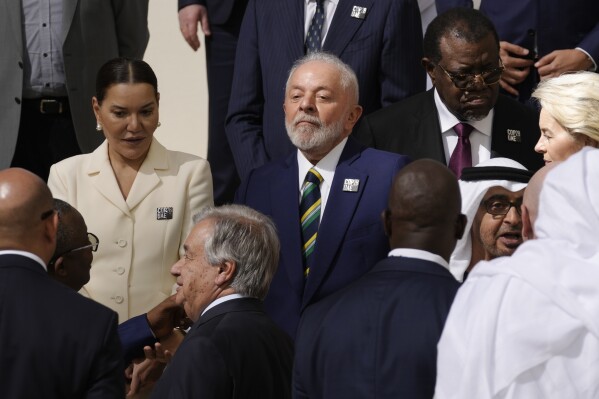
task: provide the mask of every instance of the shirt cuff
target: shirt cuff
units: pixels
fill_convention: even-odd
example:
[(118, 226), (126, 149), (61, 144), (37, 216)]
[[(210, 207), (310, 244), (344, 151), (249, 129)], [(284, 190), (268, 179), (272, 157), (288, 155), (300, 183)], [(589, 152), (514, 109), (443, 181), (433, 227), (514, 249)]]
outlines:
[(591, 55), (585, 50), (579, 47), (574, 48), (584, 53), (591, 61), (593, 64), (593, 66), (586, 70), (593, 72), (597, 71), (597, 64)]

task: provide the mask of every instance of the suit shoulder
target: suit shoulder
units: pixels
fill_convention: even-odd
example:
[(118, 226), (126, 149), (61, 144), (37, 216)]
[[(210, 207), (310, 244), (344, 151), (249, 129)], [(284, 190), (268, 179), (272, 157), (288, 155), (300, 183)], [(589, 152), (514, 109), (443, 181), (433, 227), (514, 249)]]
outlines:
[(378, 121), (386, 121), (398, 119), (405, 114), (412, 114), (416, 110), (422, 109), (424, 104), (430, 103), (432, 95), (428, 92), (423, 92), (414, 95), (373, 112), (364, 117), (371, 123), (374, 123)]

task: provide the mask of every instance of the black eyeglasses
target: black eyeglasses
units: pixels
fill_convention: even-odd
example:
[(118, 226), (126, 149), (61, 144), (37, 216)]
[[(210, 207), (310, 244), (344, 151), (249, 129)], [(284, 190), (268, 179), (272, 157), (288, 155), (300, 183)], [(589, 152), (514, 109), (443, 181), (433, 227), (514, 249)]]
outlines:
[(487, 212), (492, 215), (499, 215), (503, 216), (507, 215), (512, 206), (514, 207), (519, 215), (521, 215), (521, 209), (522, 201), (521, 199), (515, 202), (508, 201), (507, 199), (490, 198), (490, 199), (481, 202), (481, 206), (484, 206)]
[(62, 253), (54, 257), (50, 263), (53, 264), (56, 260), (57, 259), (69, 253), (75, 252), (83, 250), (90, 248), (94, 252), (96, 252), (98, 248), (99, 244), (99, 240), (97, 236), (92, 233), (87, 232), (87, 236), (90, 243), (90, 244), (65, 251)]
[(465, 74), (449, 72), (439, 64), (435, 64), (440, 67), (450, 79), (456, 88), (462, 90), (466, 90), (474, 85), (479, 76), (485, 86), (490, 86), (498, 83), (505, 68), (500, 58), (499, 60), (499, 67), (484, 71), (478, 74)]

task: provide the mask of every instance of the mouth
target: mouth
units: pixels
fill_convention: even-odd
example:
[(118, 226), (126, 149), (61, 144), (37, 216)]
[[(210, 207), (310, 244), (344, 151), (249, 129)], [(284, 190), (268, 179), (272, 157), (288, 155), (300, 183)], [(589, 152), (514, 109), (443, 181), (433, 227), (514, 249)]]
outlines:
[(502, 234), (498, 236), (498, 241), (506, 247), (515, 250), (522, 242), (522, 238), (521, 233), (517, 232), (508, 232)]
[(135, 136), (133, 137), (129, 137), (122, 139), (125, 142), (129, 144), (137, 144), (145, 140), (146, 138), (146, 136)]
[(470, 96), (472, 97), (465, 98), (465, 100), (461, 102), (465, 105), (477, 107), (486, 105), (489, 103), (489, 99), (485, 97), (476, 96)]

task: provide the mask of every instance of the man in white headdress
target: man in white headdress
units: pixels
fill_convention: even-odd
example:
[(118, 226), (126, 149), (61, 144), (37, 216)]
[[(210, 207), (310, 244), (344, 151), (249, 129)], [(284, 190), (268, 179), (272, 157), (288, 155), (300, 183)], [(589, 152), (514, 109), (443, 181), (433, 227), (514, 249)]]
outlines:
[(548, 172), (541, 191), (538, 213), (534, 226), (536, 239), (525, 241), (512, 256), (481, 263), (472, 272), (457, 294), (445, 326), (438, 348), (438, 376), (435, 395), (436, 399), (457, 398), (599, 398), (599, 292), (597, 286), (599, 279), (599, 185), (599, 149), (585, 148)]
[(459, 181), (462, 198), (462, 213), (466, 215), (468, 219), (465, 233), (459, 241), (450, 259), (450, 270), (457, 280), (462, 281), (476, 264), (482, 260), (489, 260), (502, 256), (510, 256), (522, 242), (522, 228), (521, 207), (524, 190), (533, 173), (529, 171), (521, 164), (508, 158), (493, 158), (472, 168), (465, 168)]

